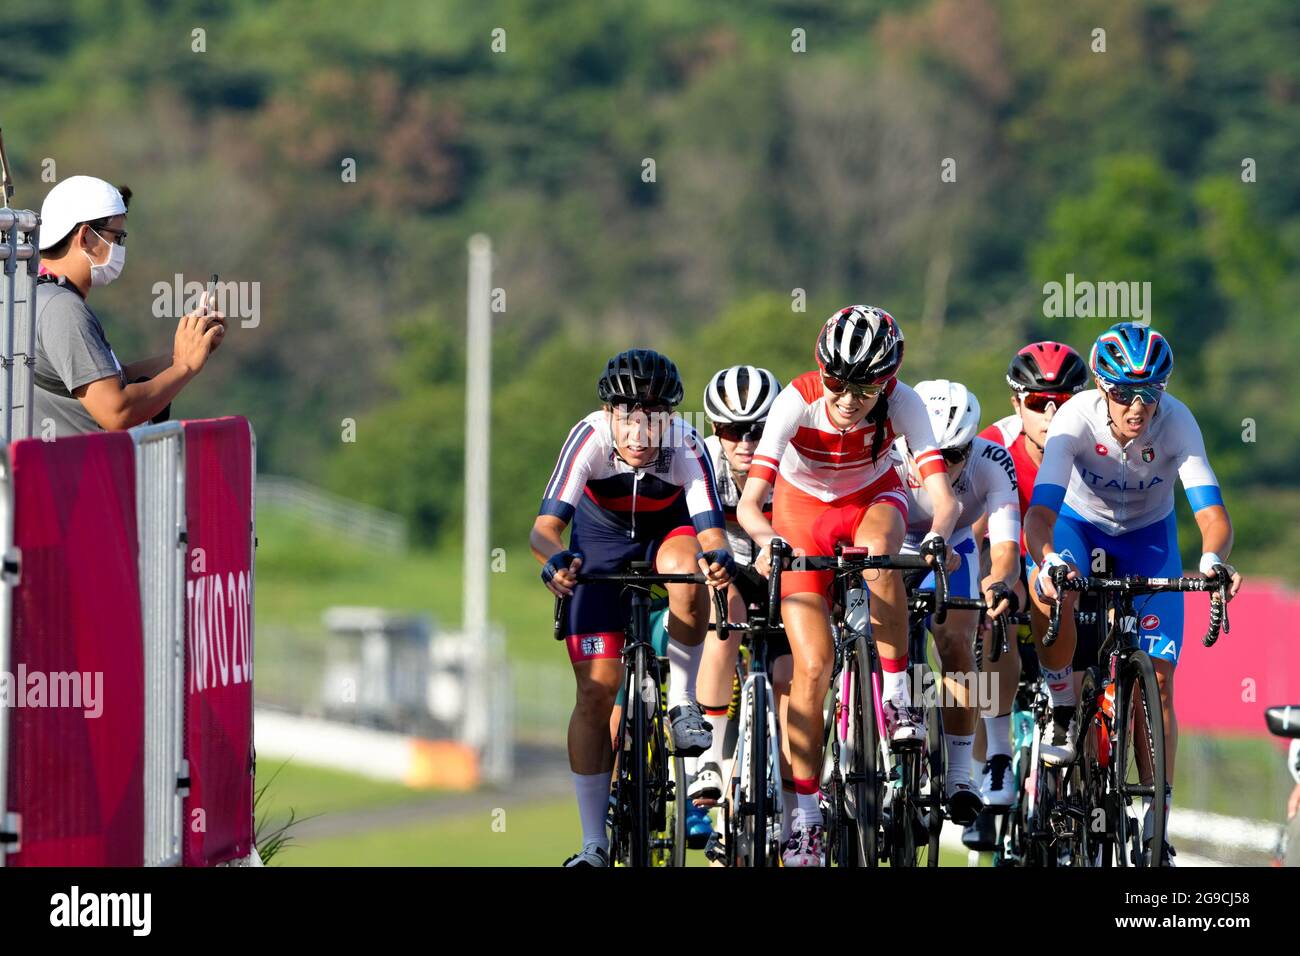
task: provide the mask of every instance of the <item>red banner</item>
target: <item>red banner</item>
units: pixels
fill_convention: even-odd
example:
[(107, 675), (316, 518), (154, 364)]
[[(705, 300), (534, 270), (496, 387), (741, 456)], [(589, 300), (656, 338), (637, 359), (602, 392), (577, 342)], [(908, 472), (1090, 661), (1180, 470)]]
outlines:
[(0, 676), (10, 722), (7, 808), (21, 815), (21, 849), (8, 859), (13, 865), (136, 866), (143, 864), (143, 736), (144, 706), (142, 634), (138, 581), (134, 447), (127, 433), (70, 437), (52, 443), (30, 438), (10, 445), (15, 510), (14, 543), (21, 551), (20, 580), (13, 593), (10, 674)]
[(1208, 619), (1208, 594), (1186, 595), (1183, 650), (1176, 671), (1174, 699), (1180, 729), (1203, 733), (1268, 735), (1263, 716), (1266, 706), (1300, 703), (1300, 596), (1273, 581), (1250, 581), (1227, 607), (1232, 631), (1222, 635), (1211, 649), (1201, 643)]
[(254, 782), (251, 606), (252, 602), (252, 497), (253, 463), (250, 427), (242, 417), (185, 422), (186, 494), (188, 553), (186, 564), (186, 683), (185, 748), (192, 783), (184, 805), (184, 864), (203, 866), (245, 856), (252, 850), (253, 832), (252, 806)]

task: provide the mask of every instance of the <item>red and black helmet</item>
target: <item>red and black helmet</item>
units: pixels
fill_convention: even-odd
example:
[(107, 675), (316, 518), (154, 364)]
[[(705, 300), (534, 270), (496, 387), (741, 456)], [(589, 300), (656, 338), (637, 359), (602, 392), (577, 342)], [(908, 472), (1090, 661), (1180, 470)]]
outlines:
[(1040, 391), (1078, 393), (1086, 388), (1089, 380), (1088, 368), (1081, 356), (1069, 346), (1058, 342), (1043, 341), (1031, 344), (1021, 349), (1011, 361), (1007, 375), (1007, 380), (1012, 389), (1019, 393)]

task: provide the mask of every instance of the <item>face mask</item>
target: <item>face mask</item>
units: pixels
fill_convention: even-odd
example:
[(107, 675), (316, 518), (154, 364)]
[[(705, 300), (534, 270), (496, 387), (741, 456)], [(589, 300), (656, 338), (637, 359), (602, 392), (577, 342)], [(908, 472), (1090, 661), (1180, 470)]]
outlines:
[[(107, 262), (102, 264), (95, 263), (90, 257), (88, 253), (83, 253), (91, 264), (91, 287), (97, 287), (106, 286), (119, 277), (124, 267), (126, 259), (126, 248), (113, 242), (109, 247), (109, 257)], [(102, 236), (92, 228), (91, 230), (103, 241)]]

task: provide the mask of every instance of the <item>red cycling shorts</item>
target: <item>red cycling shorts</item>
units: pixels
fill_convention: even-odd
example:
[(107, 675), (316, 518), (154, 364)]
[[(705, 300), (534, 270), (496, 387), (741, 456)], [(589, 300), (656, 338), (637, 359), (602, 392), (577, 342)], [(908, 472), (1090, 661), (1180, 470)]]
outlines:
[[(789, 544), (795, 553), (809, 556), (832, 555), (836, 544), (853, 544), (859, 526), (870, 508), (878, 504), (894, 507), (901, 513), (905, 526), (908, 510), (906, 493), (895, 470), (891, 468), (873, 483), (850, 495), (828, 502), (805, 493), (778, 474), (775, 484), (772, 511), (773, 530)], [(782, 598), (798, 593), (815, 593), (827, 598), (834, 575), (831, 571), (788, 571), (781, 574)]]

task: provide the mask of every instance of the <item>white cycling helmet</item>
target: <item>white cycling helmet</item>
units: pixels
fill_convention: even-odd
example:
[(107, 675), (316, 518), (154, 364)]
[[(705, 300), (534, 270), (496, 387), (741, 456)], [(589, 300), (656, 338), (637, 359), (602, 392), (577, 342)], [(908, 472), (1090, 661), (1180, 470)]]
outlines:
[(715, 424), (732, 424), (745, 425), (763, 422), (782, 387), (776, 376), (769, 370), (749, 365), (738, 365), (715, 372), (704, 391), (704, 411), (709, 421)]
[(925, 404), (930, 415), (932, 427), (939, 449), (962, 447), (972, 441), (979, 431), (980, 407), (977, 398), (962, 384), (943, 379), (920, 381), (914, 388)]

